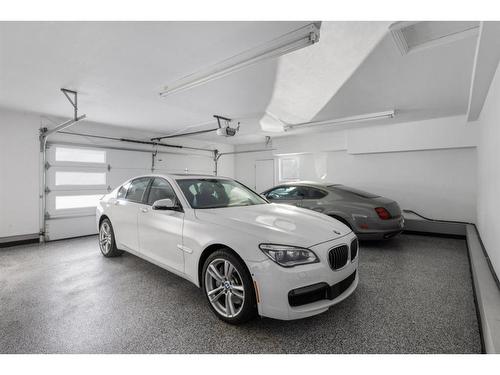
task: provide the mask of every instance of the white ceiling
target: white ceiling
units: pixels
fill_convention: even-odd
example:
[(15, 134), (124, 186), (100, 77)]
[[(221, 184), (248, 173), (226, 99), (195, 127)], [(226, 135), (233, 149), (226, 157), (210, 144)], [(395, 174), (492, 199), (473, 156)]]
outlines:
[(272, 92), (277, 61), (267, 62), (236, 73), (217, 81), (161, 99), (158, 94), (165, 85), (181, 77), (305, 25), (308, 22), (0, 22), (0, 105), (58, 116), (71, 116), (71, 107), (59, 90), (63, 87), (79, 91), (80, 109), (93, 121), (165, 132), (208, 121), (215, 114), (230, 116), (260, 115), (266, 107)]
[[(260, 128), (259, 119), (270, 103), (274, 90), (280, 60), (270, 60), (209, 83), (162, 99), (157, 94), (166, 85), (181, 77), (305, 25), (309, 22), (28, 22), (0, 22), (0, 106), (59, 116), (71, 117), (71, 107), (59, 90), (62, 86), (79, 91), (80, 113), (86, 113), (91, 121), (136, 128), (167, 134), (211, 121), (213, 113), (242, 119), (241, 135), (226, 141), (233, 143), (247, 143), (262, 139), (265, 134)], [(402, 56), (389, 32), (313, 119), (323, 120), (393, 109), (398, 111), (397, 121), (408, 121), (466, 113), (476, 38), (468, 38), (421, 50)], [(310, 67), (323, 70), (322, 74), (336, 74), (332, 66)], [(213, 140), (214, 135), (200, 137)]]

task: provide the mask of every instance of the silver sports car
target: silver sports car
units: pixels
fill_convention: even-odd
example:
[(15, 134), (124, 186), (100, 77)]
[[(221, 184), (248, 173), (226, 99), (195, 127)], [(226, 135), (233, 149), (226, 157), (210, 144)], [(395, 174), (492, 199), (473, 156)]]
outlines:
[(337, 219), (351, 228), (360, 239), (367, 240), (387, 239), (399, 234), (404, 229), (404, 222), (399, 205), (393, 200), (353, 188), (338, 184), (334, 184), (311, 182), (294, 182), (279, 185), (262, 193), (270, 202), (288, 204), (321, 212)]

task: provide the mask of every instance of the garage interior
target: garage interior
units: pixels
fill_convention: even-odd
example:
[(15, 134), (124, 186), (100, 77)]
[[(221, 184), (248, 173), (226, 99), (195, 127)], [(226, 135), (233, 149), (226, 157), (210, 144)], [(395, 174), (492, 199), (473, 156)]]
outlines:
[[(500, 23), (476, 21), (364, 22), (344, 21), (166, 22), (0, 22), (0, 226), (0, 353), (326, 353), (500, 353), (499, 225), (496, 215), (500, 202), (500, 75), (497, 71), (500, 55)], [(203, 293), (188, 281), (130, 254), (112, 260), (100, 256), (94, 210), (98, 199), (132, 177), (152, 173), (202, 174), (232, 177), (259, 193), (284, 182), (314, 181), (344, 184), (395, 199), (404, 211), (405, 232), (388, 240), (360, 242), (359, 286), (352, 296), (319, 316), (294, 321), (259, 318), (239, 327), (220, 322), (206, 307)]]

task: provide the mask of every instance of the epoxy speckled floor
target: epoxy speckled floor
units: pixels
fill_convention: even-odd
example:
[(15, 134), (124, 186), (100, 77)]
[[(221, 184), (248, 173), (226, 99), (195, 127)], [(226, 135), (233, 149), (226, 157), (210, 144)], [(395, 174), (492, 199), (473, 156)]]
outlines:
[(100, 256), (95, 237), (90, 237), (54, 242), (43, 245), (30, 245), (0, 249), (0, 353), (304, 353), (479, 353), (481, 349), (465, 240), (408, 235), (403, 235), (388, 242), (361, 244), (360, 285), (351, 297), (323, 314), (304, 320), (285, 322), (268, 319), (257, 319), (243, 326), (236, 327), (222, 323), (211, 313), (200, 290), (185, 280), (129, 254), (111, 260)]

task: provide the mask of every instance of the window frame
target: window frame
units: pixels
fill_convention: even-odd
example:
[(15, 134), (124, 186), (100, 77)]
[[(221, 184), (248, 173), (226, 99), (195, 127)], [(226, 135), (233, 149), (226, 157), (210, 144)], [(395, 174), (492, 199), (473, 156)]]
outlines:
[[(153, 180), (153, 177), (148, 176), (144, 176), (142, 177), (138, 177), (131, 180), (121, 186), (120, 188), (126, 186), (124, 185), (129, 184), (129, 186), (125, 195), (125, 198), (118, 198), (116, 199), (121, 199), (126, 201), (128, 202), (140, 204), (145, 204), (145, 197), (148, 192), (149, 192), (149, 188)], [(143, 179), (147, 179), (149, 180), (144, 191), (142, 196), (141, 201), (133, 200), (128, 198), (128, 193), (134, 181), (140, 180)]]
[(151, 180), (144, 195), (145, 195), (145, 199), (143, 199), (145, 205), (152, 207), (152, 204), (149, 204), (149, 197), (152, 185), (153, 185), (155, 179), (162, 180), (166, 182), (170, 187), (172, 191), (174, 194), (175, 199), (174, 204), (178, 204), (180, 211), (183, 211), (183, 207), (181, 202), (172, 184), (166, 179), (162, 177), (153, 176), (155, 177), (151, 177)]

